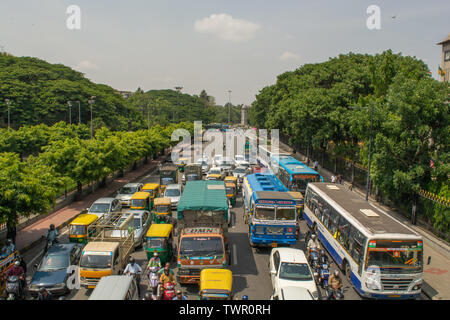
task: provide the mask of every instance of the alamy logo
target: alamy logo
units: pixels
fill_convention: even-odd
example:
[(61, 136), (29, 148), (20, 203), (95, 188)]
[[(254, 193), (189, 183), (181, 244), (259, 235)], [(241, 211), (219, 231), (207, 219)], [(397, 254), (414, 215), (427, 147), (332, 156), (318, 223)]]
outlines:
[(66, 25), (69, 30), (80, 30), (81, 28), (81, 10), (79, 6), (75, 5), (71, 5), (67, 7), (66, 12), (66, 13), (71, 15), (66, 19)]
[(366, 25), (369, 30), (380, 30), (381, 28), (381, 10), (379, 6), (375, 5), (370, 5), (367, 9), (366, 13), (370, 15), (366, 21)]
[(74, 289), (80, 289), (80, 283), (79, 270), (78, 266), (74, 265), (70, 265), (67, 269), (68, 278), (66, 282), (67, 288), (71, 290)]

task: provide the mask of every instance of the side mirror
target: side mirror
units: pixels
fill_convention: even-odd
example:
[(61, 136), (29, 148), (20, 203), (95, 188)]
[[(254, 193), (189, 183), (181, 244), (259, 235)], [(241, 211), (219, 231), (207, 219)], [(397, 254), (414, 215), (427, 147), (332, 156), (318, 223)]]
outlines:
[(428, 256), (427, 266), (428, 265), (430, 265), (431, 261), (431, 256)]
[(271, 270), (270, 273), (271, 274), (276, 275), (276, 271), (275, 270)]

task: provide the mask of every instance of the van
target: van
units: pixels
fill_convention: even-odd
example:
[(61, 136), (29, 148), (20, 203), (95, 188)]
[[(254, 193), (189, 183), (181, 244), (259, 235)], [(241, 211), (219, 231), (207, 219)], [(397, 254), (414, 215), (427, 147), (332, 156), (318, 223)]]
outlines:
[(139, 300), (138, 291), (136, 282), (132, 276), (124, 275), (114, 275), (110, 276), (106, 276), (101, 279), (93, 291), (88, 300)]

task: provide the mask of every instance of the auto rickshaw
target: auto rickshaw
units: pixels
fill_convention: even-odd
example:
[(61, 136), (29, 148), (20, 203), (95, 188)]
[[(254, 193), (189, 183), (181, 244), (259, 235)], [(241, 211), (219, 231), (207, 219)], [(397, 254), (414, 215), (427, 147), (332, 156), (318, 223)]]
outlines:
[(234, 206), (236, 202), (236, 190), (237, 188), (235, 183), (227, 182), (225, 183), (226, 191), (226, 195), (228, 199), (229, 199), (232, 206)]
[(235, 184), (237, 188), (239, 187), (238, 178), (232, 175), (230, 176), (225, 177), (224, 182), (227, 183), (233, 183)]
[(207, 180), (218, 181), (222, 181), (222, 175), (218, 174), (210, 174), (207, 176)]
[(161, 192), (162, 194), (165, 190), (166, 186), (170, 184), (177, 184), (178, 182), (178, 171), (177, 166), (173, 165), (166, 165), (161, 168), (160, 173), (160, 186)]
[(200, 274), (200, 285), (199, 300), (233, 300), (232, 287), (232, 272), (227, 269), (203, 269)]
[(86, 244), (88, 241), (88, 226), (98, 220), (99, 216), (95, 214), (79, 214), (69, 225), (69, 241), (73, 243), (81, 243)]
[(189, 160), (188, 158), (180, 158), (178, 161), (177, 165), (179, 172), (184, 172), (184, 167), (188, 164)]
[(146, 239), (145, 250), (147, 255), (147, 259), (150, 260), (153, 256), (154, 252), (157, 252), (160, 259), (162, 265), (168, 262), (170, 262), (173, 257), (173, 224), (152, 224), (149, 229), (146, 235)]
[(141, 191), (149, 193), (151, 198), (151, 208), (153, 208), (153, 202), (155, 198), (159, 197), (161, 192), (159, 183), (148, 183), (144, 185)]
[(151, 210), (152, 206), (152, 203), (150, 193), (146, 192), (135, 192), (131, 198), (131, 202), (130, 209), (133, 210)]
[(153, 223), (156, 224), (163, 224), (168, 222), (166, 221), (168, 221), (166, 217), (171, 217), (172, 214), (171, 209), (171, 199), (169, 198), (155, 198), (154, 202), (153, 219)]

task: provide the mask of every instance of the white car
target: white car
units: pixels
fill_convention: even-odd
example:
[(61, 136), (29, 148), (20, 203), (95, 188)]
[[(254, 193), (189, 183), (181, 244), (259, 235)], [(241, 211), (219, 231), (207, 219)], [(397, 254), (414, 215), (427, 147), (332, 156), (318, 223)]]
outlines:
[(115, 198), (119, 200), (122, 204), (123, 207), (129, 207), (131, 204), (131, 197), (132, 197), (134, 193), (141, 191), (142, 187), (143, 187), (143, 183), (129, 183), (119, 189)]
[(250, 166), (249, 162), (244, 159), (246, 158), (242, 155), (235, 155), (234, 161), (236, 166), (243, 166), (247, 168)]
[(237, 180), (241, 183), (243, 182), (243, 178), (248, 174), (249, 174), (249, 172), (246, 168), (239, 166), (238, 168), (237, 166), (233, 172), (233, 176), (239, 179)]
[(219, 167), (225, 172), (229, 172), (233, 170), (234, 165), (233, 160), (227, 157), (222, 157), (222, 158), (219, 162)]
[(167, 186), (164, 192), (164, 197), (172, 199), (171, 200), (171, 205), (172, 209), (176, 209), (180, 200), (182, 192), (182, 185), (178, 184), (171, 184)]
[(198, 160), (197, 159), (197, 164), (200, 164), (202, 167), (202, 173), (205, 174), (207, 173), (210, 168), (209, 162), (207, 158), (202, 158)]
[(315, 281), (313, 272), (308, 263), (305, 255), (302, 250), (290, 248), (274, 248), (271, 252), (269, 260), (269, 271), (271, 279), (274, 295), (278, 294), (287, 287), (301, 287), (310, 291), (313, 298), (316, 301), (319, 297), (319, 293)]
[(275, 292), (274, 293), (270, 298), (270, 300), (314, 300), (314, 299), (311, 293), (308, 289), (301, 287), (295, 287), (289, 286), (282, 288), (278, 288), (279, 290)]
[(215, 155), (213, 158), (213, 166), (219, 166), (220, 160), (222, 160), (223, 156), (221, 155)]

